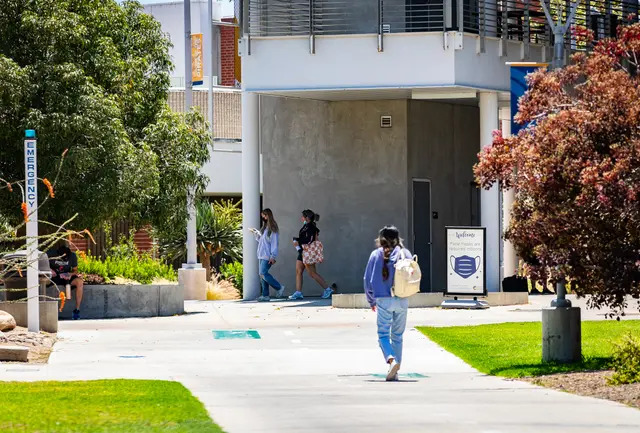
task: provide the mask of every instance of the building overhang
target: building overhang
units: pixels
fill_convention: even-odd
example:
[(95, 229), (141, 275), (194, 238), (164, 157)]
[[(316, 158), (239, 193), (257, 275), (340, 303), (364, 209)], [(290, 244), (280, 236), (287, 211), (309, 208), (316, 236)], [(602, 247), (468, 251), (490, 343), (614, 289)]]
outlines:
[(417, 100), (445, 101), (461, 103), (471, 103), (475, 105), (478, 94), (482, 92), (498, 92), (500, 100), (508, 100), (509, 94), (507, 89), (482, 88), (458, 85), (444, 85), (440, 86), (405, 86), (383, 87), (362, 87), (358, 88), (350, 87), (323, 88), (271, 89), (258, 89), (246, 88), (245, 90), (271, 96), (330, 101), (375, 100), (406, 100), (410, 99)]

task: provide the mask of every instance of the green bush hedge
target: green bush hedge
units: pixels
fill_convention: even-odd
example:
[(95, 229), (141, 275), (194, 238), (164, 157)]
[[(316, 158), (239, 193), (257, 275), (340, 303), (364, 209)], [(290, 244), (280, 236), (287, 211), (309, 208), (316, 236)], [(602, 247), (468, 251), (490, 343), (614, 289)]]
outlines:
[(120, 277), (136, 281), (142, 284), (150, 284), (155, 279), (165, 279), (171, 281), (177, 280), (177, 274), (171, 267), (160, 261), (145, 255), (140, 257), (135, 255), (128, 257), (108, 257), (104, 260), (89, 256), (83, 256), (78, 258), (78, 269), (81, 273), (97, 275), (104, 278), (107, 284), (116, 277)]
[(223, 279), (231, 281), (240, 293), (241, 297), (243, 292), (243, 266), (241, 262), (234, 262), (230, 263), (225, 263), (220, 266), (220, 274)]
[(615, 344), (614, 349), (612, 365), (614, 373), (609, 380), (609, 383), (614, 385), (635, 383), (640, 382), (640, 340), (636, 338), (630, 333), (624, 336), (621, 341)]

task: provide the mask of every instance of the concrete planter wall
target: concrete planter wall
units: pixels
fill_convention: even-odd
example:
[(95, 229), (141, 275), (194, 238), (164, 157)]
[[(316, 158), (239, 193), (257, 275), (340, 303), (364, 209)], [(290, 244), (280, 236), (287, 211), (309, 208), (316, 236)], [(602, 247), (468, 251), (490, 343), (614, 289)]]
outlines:
[[(116, 318), (169, 316), (184, 313), (184, 289), (182, 285), (88, 285), (83, 288), (84, 292), (81, 308), (81, 319), (93, 319)], [(58, 316), (62, 319), (70, 319), (75, 305), (75, 290), (72, 290), (72, 298), (66, 301), (64, 309)]]
[[(57, 301), (40, 301), (39, 311), (40, 321), (40, 329), (45, 332), (56, 333), (58, 329), (58, 309), (59, 305)], [(28, 327), (27, 306), (27, 302), (0, 302), (0, 310), (5, 311), (13, 316), (18, 326), (24, 327)]]

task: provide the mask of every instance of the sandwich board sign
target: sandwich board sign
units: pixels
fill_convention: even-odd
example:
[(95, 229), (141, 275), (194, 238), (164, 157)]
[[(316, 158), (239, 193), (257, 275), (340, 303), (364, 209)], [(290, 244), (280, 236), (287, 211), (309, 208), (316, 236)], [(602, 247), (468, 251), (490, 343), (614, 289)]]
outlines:
[(482, 227), (446, 227), (446, 250), (447, 282), (446, 295), (486, 296), (486, 263), (485, 259), (486, 241), (486, 229)]

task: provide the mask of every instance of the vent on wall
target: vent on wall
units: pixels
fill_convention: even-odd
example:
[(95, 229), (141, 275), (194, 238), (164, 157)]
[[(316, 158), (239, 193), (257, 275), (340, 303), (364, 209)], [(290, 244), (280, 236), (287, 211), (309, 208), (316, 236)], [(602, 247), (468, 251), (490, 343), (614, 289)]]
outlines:
[(384, 115), (380, 117), (380, 124), (381, 128), (391, 128), (392, 126), (392, 117), (389, 115)]

